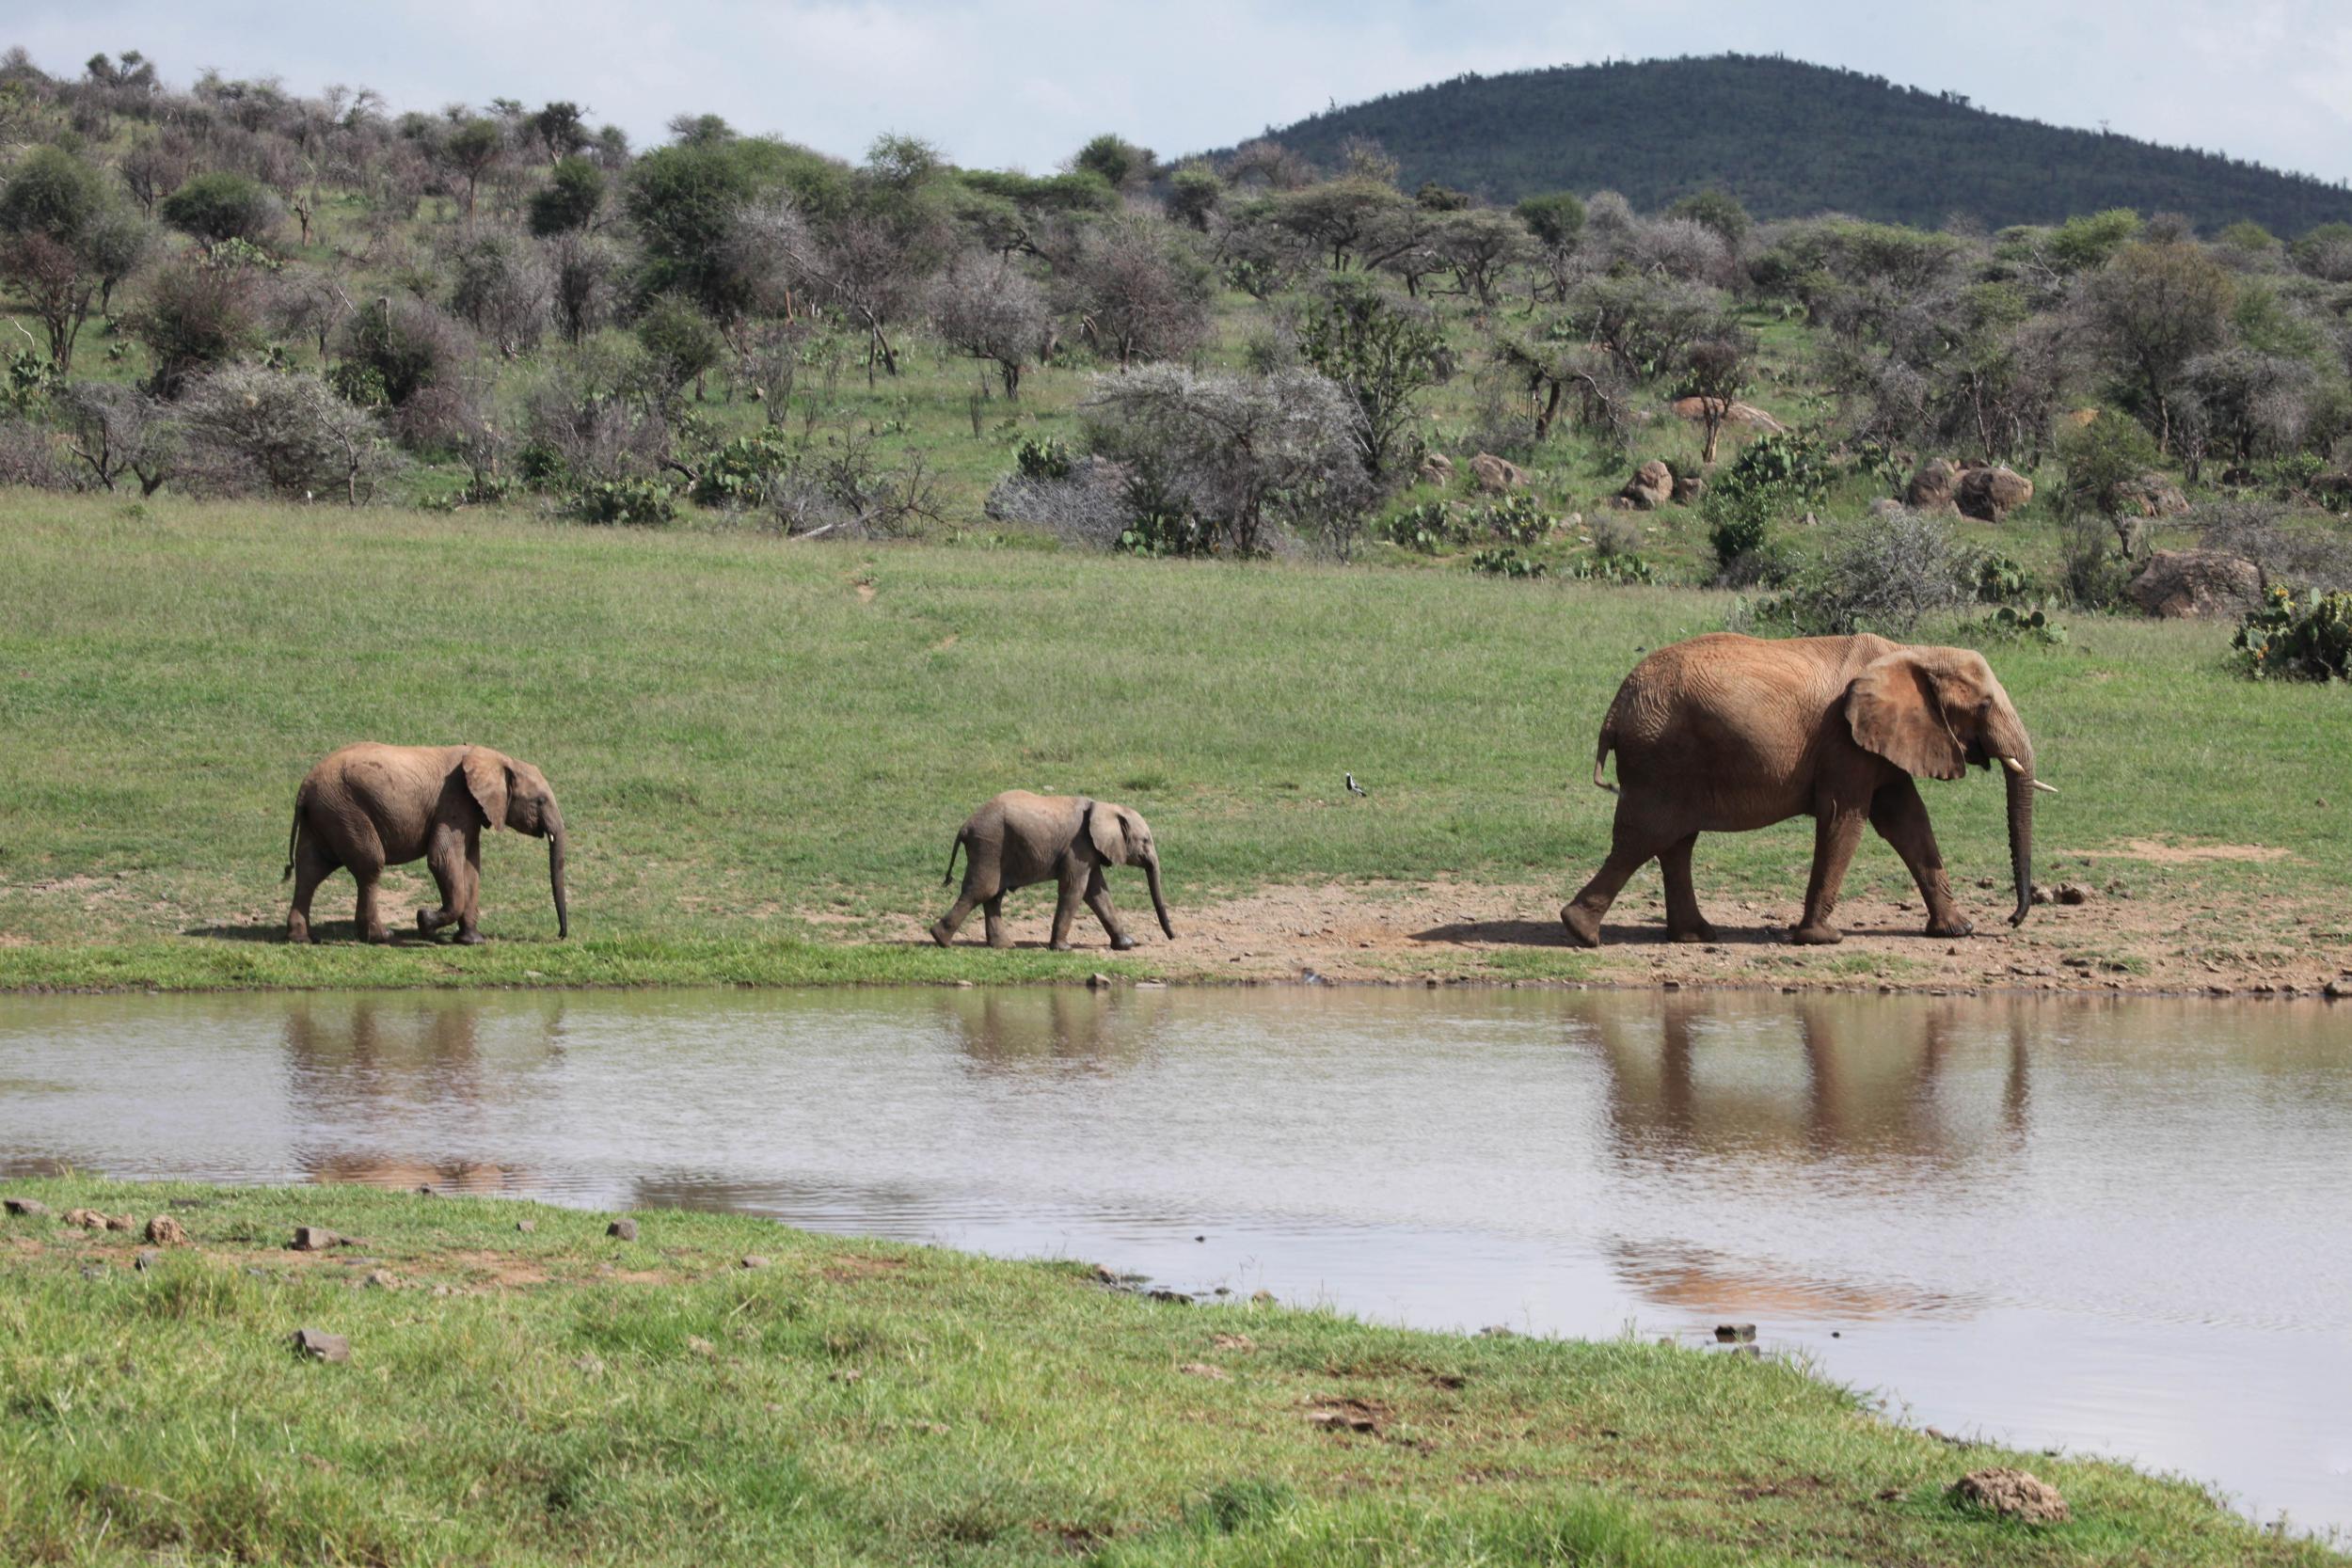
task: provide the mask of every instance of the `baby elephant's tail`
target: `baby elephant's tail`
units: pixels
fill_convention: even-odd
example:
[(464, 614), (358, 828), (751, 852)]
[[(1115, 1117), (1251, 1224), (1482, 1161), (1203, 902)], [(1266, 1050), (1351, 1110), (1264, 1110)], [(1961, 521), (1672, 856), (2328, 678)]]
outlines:
[(281, 873), (281, 883), (291, 879), (294, 871), (295, 850), (300, 830), (303, 808), (303, 791), (298, 791), (289, 835), (286, 863)]
[(1610, 784), (1602, 777), (1605, 761), (1615, 745), (1614, 722), (1617, 711), (1617, 705), (1614, 701), (1600, 728), (1593, 767), (1593, 782), (1596, 786), (1612, 793), (1618, 793), (1617, 786)]
[(951, 847), (950, 855), (943, 879), (943, 886), (953, 884), (955, 865), (958, 852), (966, 849), (965, 835), (961, 830)]

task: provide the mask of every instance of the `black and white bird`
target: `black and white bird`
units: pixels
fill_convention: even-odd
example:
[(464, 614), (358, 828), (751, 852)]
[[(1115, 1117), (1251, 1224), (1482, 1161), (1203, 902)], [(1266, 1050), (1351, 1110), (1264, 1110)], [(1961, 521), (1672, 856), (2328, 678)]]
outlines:
[(1343, 772), (1343, 781), (1347, 791), (1356, 796), (1368, 798), (1368, 791), (1359, 784), (1351, 772)]

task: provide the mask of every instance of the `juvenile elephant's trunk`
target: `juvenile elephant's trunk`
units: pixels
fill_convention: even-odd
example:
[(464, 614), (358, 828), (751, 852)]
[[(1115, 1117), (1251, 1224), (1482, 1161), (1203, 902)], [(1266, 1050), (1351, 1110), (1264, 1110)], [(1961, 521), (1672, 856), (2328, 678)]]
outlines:
[(568, 916), (564, 869), (567, 842), (565, 830), (558, 815), (550, 818), (548, 824), (549, 878), (553, 903), (559, 925), (559, 939), (568, 938)]
[(1158, 921), (1169, 941), (1175, 938), (1164, 896), (1159, 864), (1155, 857), (1145, 865), (1149, 889)]

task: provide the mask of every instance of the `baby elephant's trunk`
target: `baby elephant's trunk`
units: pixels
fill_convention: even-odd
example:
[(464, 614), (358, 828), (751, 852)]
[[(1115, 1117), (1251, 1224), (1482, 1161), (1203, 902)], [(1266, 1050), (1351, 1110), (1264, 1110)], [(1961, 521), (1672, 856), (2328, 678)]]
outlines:
[(1164, 895), (1159, 863), (1155, 858), (1145, 864), (1150, 893), (1158, 921), (1166, 936), (1170, 940), (1175, 940)]
[(566, 832), (559, 816), (550, 819), (548, 825), (549, 879), (553, 904), (559, 924), (559, 939), (568, 939), (568, 915), (565, 879)]

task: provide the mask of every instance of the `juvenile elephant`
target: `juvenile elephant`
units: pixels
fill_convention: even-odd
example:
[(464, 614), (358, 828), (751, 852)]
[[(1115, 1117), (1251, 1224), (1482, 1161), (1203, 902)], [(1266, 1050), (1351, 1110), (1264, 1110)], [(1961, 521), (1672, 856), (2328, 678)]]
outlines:
[(1127, 950), (1136, 944), (1123, 930), (1113, 908), (1102, 868), (1106, 864), (1137, 864), (1144, 869), (1158, 922), (1169, 940), (1174, 938), (1163, 895), (1160, 863), (1150, 827), (1131, 809), (1081, 797), (1050, 797), (1016, 790), (1003, 793), (979, 807), (958, 832), (944, 881), (952, 882), (957, 851), (965, 854), (965, 874), (958, 900), (930, 930), (935, 941), (946, 947), (976, 904), (983, 907), (988, 945), (1000, 948), (1010, 944), (1001, 918), (1005, 893), (1049, 879), (1057, 880), (1058, 892), (1050, 944), (1055, 951), (1070, 950), (1069, 933), (1081, 895), (1104, 925), (1115, 950)]
[(1805, 814), (1817, 818), (1815, 855), (1796, 942), (1827, 944), (1842, 940), (1830, 918), (1866, 821), (1900, 853), (1926, 903), (1928, 935), (1961, 937), (1973, 929), (1956, 905), (1915, 776), (1957, 780), (1967, 764), (2005, 767), (2016, 926), (2030, 910), (2033, 791), (2052, 789), (2035, 778), (2033, 747), (2010, 700), (1981, 656), (1964, 648), (1899, 645), (1873, 636), (1765, 641), (1719, 633), (1663, 647), (1645, 657), (1624, 681), (1600, 728), (1593, 781), (1603, 789), (1602, 766), (1613, 749), (1621, 785), (1611, 851), (1603, 866), (1561, 911), (1567, 931), (1581, 945), (1598, 946), (1603, 917), (1630, 874), (1654, 857), (1663, 874), (1669, 936), (1679, 942), (1713, 939), (1693, 893), (1690, 857), (1699, 832), (1746, 832)]
[(427, 935), (455, 922), (461, 943), (481, 942), (478, 927), (479, 840), (482, 828), (502, 826), (548, 840), (550, 887), (561, 936), (568, 936), (564, 825), (546, 778), (534, 768), (485, 747), (402, 747), (361, 742), (334, 752), (313, 767), (297, 791), (285, 875), (295, 879), (287, 937), (294, 942), (310, 942), (310, 906), (318, 885), (340, 866), (350, 869), (358, 884), (357, 924), (364, 940), (382, 943), (388, 937), (377, 909), (377, 881), (385, 865), (425, 859), (440, 892), (441, 908), (417, 911), (417, 928)]

